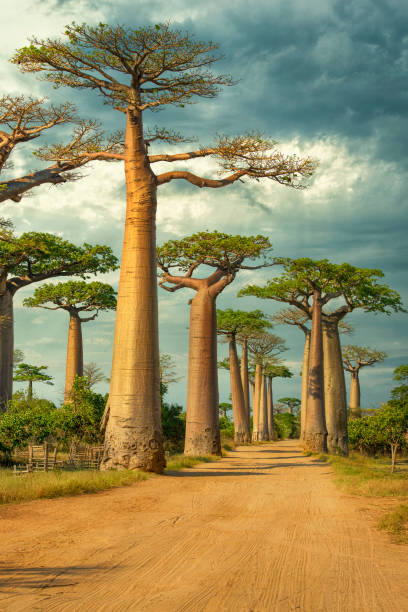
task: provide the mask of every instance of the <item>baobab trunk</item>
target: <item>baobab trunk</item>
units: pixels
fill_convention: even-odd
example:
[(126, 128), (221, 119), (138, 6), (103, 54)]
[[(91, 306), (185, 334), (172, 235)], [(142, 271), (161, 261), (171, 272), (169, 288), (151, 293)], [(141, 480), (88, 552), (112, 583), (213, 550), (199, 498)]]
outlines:
[(361, 412), (360, 401), (361, 401), (360, 394), (359, 372), (355, 371), (351, 373), (350, 399), (349, 401), (350, 415), (354, 417), (361, 417)]
[(327, 452), (327, 432), (325, 420), (324, 388), (323, 365), (322, 320), (322, 308), (321, 295), (319, 291), (315, 290), (313, 296), (313, 310), (309, 360), (308, 379), (307, 407), (306, 412), (305, 443), (305, 448), (313, 452)]
[(207, 287), (199, 290), (191, 302), (190, 319), (188, 376), (186, 419), (185, 455), (196, 455), (221, 454), (218, 406), (217, 336), (216, 331), (216, 302)]
[(13, 385), (13, 359), (14, 341), (13, 318), (13, 294), (4, 286), (4, 290), (0, 297), (0, 412), (4, 412), (7, 408), (7, 403), (12, 399)]
[(308, 382), (309, 358), (310, 350), (310, 331), (305, 333), (305, 341), (303, 357), (302, 370), (302, 380), (301, 403), (301, 433), (300, 435), (301, 443), (304, 444), (305, 433), (306, 419), (307, 402)]
[(235, 337), (232, 334), (229, 338), (229, 352), (230, 374), (230, 379), (232, 403), (234, 424), (234, 441), (240, 444), (250, 442), (250, 435), (249, 424), (246, 417), (246, 410), (238, 359)]
[(267, 406), (267, 397), (266, 378), (262, 372), (261, 386), (260, 399), (259, 422), (260, 440), (264, 441), (268, 441), (268, 429)]
[(126, 218), (118, 294), (110, 391), (110, 411), (105, 436), (105, 450), (101, 469), (139, 469), (161, 473), (165, 465), (161, 428), (161, 410), (159, 368), (157, 290), (156, 263), (156, 179), (149, 165), (144, 143), (141, 113), (128, 109), (125, 143), (126, 158), (125, 171), (127, 194)]
[(268, 376), (267, 395), (267, 411), (268, 433), (268, 438), (270, 441), (275, 440), (274, 424), (273, 419), (274, 415), (273, 402), (273, 391), (272, 386), (273, 378)]
[(83, 376), (83, 354), (82, 331), (81, 321), (79, 315), (76, 313), (70, 313), (68, 337), (67, 350), (65, 387), (64, 402), (69, 402), (73, 383), (76, 376)]
[(247, 340), (245, 337), (242, 341), (241, 366), (241, 379), (243, 391), (247, 424), (248, 428), (248, 431), (250, 431), (250, 394), (249, 390), (250, 382), (249, 384), (248, 365), (248, 355)]
[(334, 454), (348, 455), (347, 407), (345, 381), (338, 327), (338, 320), (323, 320), (322, 324), (323, 338), (324, 368), (324, 392), (326, 424), (328, 434), (327, 439), (328, 452)]
[(260, 416), (261, 394), (262, 372), (262, 368), (261, 364), (256, 364), (255, 369), (255, 383), (254, 387), (253, 408), (253, 427), (252, 440), (257, 441), (262, 439), (260, 427)]

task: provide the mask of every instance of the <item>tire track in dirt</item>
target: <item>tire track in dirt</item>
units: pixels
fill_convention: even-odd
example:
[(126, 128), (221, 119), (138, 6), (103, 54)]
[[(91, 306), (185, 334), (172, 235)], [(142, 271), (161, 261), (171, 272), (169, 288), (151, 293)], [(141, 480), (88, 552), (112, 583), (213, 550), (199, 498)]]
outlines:
[(11, 612), (31, 610), (58, 611), (107, 611), (198, 612), (203, 611), (336, 612), (408, 610), (407, 584), (408, 578), (407, 549), (390, 543), (363, 514), (361, 501), (341, 494), (333, 485), (330, 466), (301, 455), (294, 440), (267, 445), (241, 447), (220, 461), (163, 477), (155, 477), (133, 486), (93, 495), (55, 500), (42, 500), (0, 510), (3, 563), (0, 567), (0, 610)]

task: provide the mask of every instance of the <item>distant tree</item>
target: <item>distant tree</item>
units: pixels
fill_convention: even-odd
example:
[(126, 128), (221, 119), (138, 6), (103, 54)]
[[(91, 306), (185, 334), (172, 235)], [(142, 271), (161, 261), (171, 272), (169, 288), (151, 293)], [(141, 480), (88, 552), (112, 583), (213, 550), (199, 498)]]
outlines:
[(48, 369), (48, 366), (36, 366), (24, 363), (19, 363), (15, 369), (14, 380), (19, 382), (28, 381), (27, 400), (30, 401), (33, 397), (33, 382), (43, 382), (48, 385), (53, 385), (53, 377), (49, 376), (43, 372)]
[[(105, 140), (97, 122), (93, 121), (88, 122), (78, 119), (74, 105), (68, 102), (58, 106), (46, 104), (45, 98), (37, 99), (33, 97), (21, 95), (17, 96), (3, 95), (0, 99), (0, 125), (8, 127), (7, 131), (0, 131), (0, 173), (13, 167), (9, 159), (15, 148), (21, 144), (35, 140), (45, 132), (59, 125), (70, 124), (76, 125), (70, 141), (65, 144), (50, 145), (58, 149), (60, 157), (65, 159), (42, 169), (35, 170), (23, 176), (6, 180), (0, 180), (0, 202), (8, 200), (20, 202), (24, 194), (33, 188), (45, 183), (57, 185), (78, 179), (78, 175), (70, 172), (88, 163), (92, 159), (95, 148), (108, 152), (116, 145), (115, 135)], [(33, 153), (39, 160), (43, 157), (41, 148)], [(73, 159), (75, 151), (81, 154)]]
[(0, 231), (0, 314), (7, 318), (8, 324), (0, 327), (0, 411), (5, 409), (6, 403), (12, 396), (14, 334), (13, 325), (13, 299), (16, 292), (27, 285), (54, 277), (61, 276), (80, 276), (84, 278), (88, 275), (113, 270), (117, 267), (117, 259), (113, 254), (110, 247), (98, 245), (93, 246), (87, 243), (82, 246), (77, 246), (72, 243), (52, 234), (47, 233), (29, 232), (16, 236), (12, 230), (4, 229)]
[(276, 437), (274, 429), (274, 413), (273, 390), (273, 378), (291, 378), (293, 374), (286, 365), (277, 364), (272, 361), (267, 360), (264, 369), (264, 374), (265, 378), (268, 382), (267, 387), (267, 416), (269, 440), (274, 440)]
[(107, 378), (102, 370), (96, 362), (90, 362), (83, 365), (83, 376), (87, 382), (88, 388), (92, 391), (94, 386), (101, 382), (108, 382), (109, 379)]
[(162, 384), (168, 385), (172, 383), (175, 383), (180, 381), (182, 377), (177, 376), (177, 373), (175, 369), (176, 364), (174, 358), (170, 354), (164, 353), (160, 353), (160, 380)]
[(14, 349), (13, 354), (13, 364), (17, 364), (23, 362), (24, 360), (24, 354), (22, 350), (20, 349)]
[(353, 345), (348, 345), (344, 347), (342, 352), (344, 369), (351, 374), (351, 383), (349, 404), (350, 412), (353, 416), (361, 416), (361, 400), (359, 374), (362, 367), (372, 366), (376, 363), (382, 362), (387, 357), (387, 353), (365, 347), (361, 347)]
[[(132, 467), (161, 472), (165, 465), (160, 430), (159, 366), (156, 267), (155, 263), (157, 188), (174, 180), (184, 180), (197, 187), (222, 188), (244, 179), (255, 180), (267, 178), (285, 186), (299, 188), (314, 172), (317, 163), (310, 159), (284, 155), (277, 150), (275, 142), (253, 132), (233, 138), (223, 135), (211, 146), (184, 153), (151, 155), (149, 149), (153, 142), (181, 143), (187, 139), (167, 129), (159, 128), (149, 131), (143, 125), (145, 111), (162, 109), (167, 105), (181, 107), (199, 98), (215, 98), (221, 87), (234, 84), (230, 76), (214, 73), (209, 68), (221, 57), (214, 53), (218, 45), (193, 40), (189, 34), (173, 28), (167, 23), (133, 29), (101, 23), (95, 26), (73, 24), (66, 26), (64, 39), (31, 39), (31, 45), (18, 50), (12, 60), (24, 72), (45, 72), (45, 78), (56, 86), (92, 89), (103, 97), (112, 108), (126, 115), (125, 149), (108, 153), (95, 150), (94, 159), (116, 159), (124, 161), (127, 190), (127, 207), (116, 320), (111, 385), (110, 416), (106, 431), (106, 452), (102, 467)], [(155, 175), (151, 165), (163, 161), (171, 163), (203, 157), (214, 157), (219, 160), (223, 175), (213, 180), (198, 176), (187, 170), (173, 170)], [(56, 148), (48, 147), (46, 159), (67, 161)], [(133, 423), (133, 429), (129, 429), (129, 417)]]
[(232, 404), (228, 402), (223, 402), (219, 403), (219, 412), (220, 418), (227, 418), (227, 412), (233, 411), (232, 410)]
[[(159, 284), (163, 288), (171, 292), (184, 288), (190, 288), (197, 293), (191, 301), (190, 320), (188, 386), (185, 454), (221, 454), (218, 408), (217, 344), (216, 301), (219, 294), (232, 282), (240, 269), (257, 269), (271, 264), (268, 258), (271, 247), (269, 239), (263, 236), (234, 236), (216, 231), (212, 232), (204, 231), (180, 240), (169, 241), (157, 249), (157, 257), (158, 267), (163, 271)], [(244, 412), (237, 418), (236, 431), (238, 436), (245, 435), (246, 420)], [(206, 266), (214, 270), (207, 278), (199, 278), (192, 276), (200, 266)], [(244, 264), (245, 261), (253, 261), (263, 257), (262, 263), (251, 265)], [(240, 406), (244, 411), (244, 406), (241, 402)], [(177, 270), (185, 274), (177, 274)]]
[(253, 428), (252, 439), (255, 441), (269, 440), (268, 413), (268, 397), (265, 376), (265, 367), (273, 364), (278, 366), (277, 358), (283, 351), (287, 350), (284, 340), (279, 336), (265, 332), (254, 334), (248, 339), (248, 348), (255, 370), (255, 384), (253, 404)]
[(72, 385), (69, 403), (61, 407), (56, 413), (56, 421), (55, 425), (58, 438), (68, 444), (73, 441), (89, 444), (101, 444), (103, 437), (100, 430), (100, 422), (106, 404), (107, 396), (95, 393), (89, 388), (87, 380), (83, 377), (76, 376)]
[(283, 398), (280, 398), (278, 401), (283, 404), (287, 406), (288, 408), (289, 413), (293, 415), (293, 414), (298, 412), (301, 404), (301, 400), (297, 398), (287, 397)]
[(408, 364), (403, 364), (394, 369), (394, 380), (403, 381), (403, 384), (396, 387), (391, 391), (392, 399), (397, 400), (404, 401), (402, 400), (408, 401)]

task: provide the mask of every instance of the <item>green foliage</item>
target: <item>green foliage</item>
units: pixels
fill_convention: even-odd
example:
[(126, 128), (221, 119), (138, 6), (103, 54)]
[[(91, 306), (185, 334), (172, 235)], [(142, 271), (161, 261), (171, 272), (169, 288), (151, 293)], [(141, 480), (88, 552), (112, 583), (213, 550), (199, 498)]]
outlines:
[(161, 407), (162, 429), (165, 450), (173, 451), (178, 449), (182, 450), (184, 443), (186, 422), (185, 424), (185, 414), (183, 414), (183, 407), (177, 404), (169, 404), (165, 402), (162, 402)]
[(338, 265), (330, 263), (327, 259), (319, 260), (314, 260), (307, 258), (293, 259), (282, 258), (274, 260), (283, 266), (284, 272), (280, 277), (273, 277), (264, 287), (250, 285), (240, 291), (239, 296), (254, 296), (264, 299), (271, 299), (288, 303), (301, 309), (308, 315), (311, 311), (310, 301), (314, 288), (321, 289), (323, 305), (331, 300), (342, 296), (347, 304), (338, 308), (338, 312), (347, 312), (356, 308), (361, 308), (369, 312), (381, 312), (387, 314), (404, 310), (399, 294), (385, 285), (378, 283), (377, 279), (383, 277), (381, 270), (375, 269), (358, 268), (346, 263)]
[[(63, 283), (53, 284), (44, 284), (36, 288), (32, 297), (23, 299), (23, 305), (27, 307), (42, 307), (52, 309), (56, 309), (75, 310), (76, 312), (87, 311), (111, 310), (116, 308), (116, 292), (109, 284), (103, 283), (97, 281), (88, 283), (84, 281), (68, 281)], [(53, 303), (55, 307), (45, 306)]]
[(50, 233), (28, 232), (16, 237), (12, 231), (5, 231), (0, 237), (0, 265), (4, 272), (16, 278), (13, 289), (38, 281), (55, 276), (78, 275), (85, 279), (87, 274), (103, 273), (118, 268), (118, 262), (110, 247), (98, 245), (93, 246), (87, 243), (82, 246), (78, 246)]
[(292, 373), (287, 366), (271, 363), (266, 362), (264, 368), (264, 372), (265, 376), (272, 378), (278, 378), (276, 377), (285, 378), (289, 378), (293, 377), (293, 373)]
[(300, 410), (301, 400), (297, 398), (289, 397), (284, 397), (286, 398), (281, 398), (277, 401), (287, 406), (291, 411), (295, 411), (297, 412)]
[(228, 309), (224, 310), (217, 309), (217, 332), (224, 335), (233, 334), (239, 334), (240, 338), (248, 337), (255, 332), (263, 332), (265, 329), (273, 327), (271, 323), (265, 317), (264, 313), (261, 310), (247, 311)]
[(394, 380), (400, 381), (404, 381), (404, 384), (398, 386), (393, 388), (391, 392), (392, 399), (401, 401), (408, 402), (408, 364), (404, 364), (397, 367), (394, 371)]
[(234, 425), (232, 421), (227, 417), (229, 416), (223, 416), (219, 418), (220, 434), (223, 438), (234, 438), (235, 431), (234, 430)]
[(53, 377), (49, 376), (43, 372), (48, 369), (48, 366), (36, 366), (24, 363), (19, 363), (15, 369), (13, 380), (21, 382), (22, 381), (29, 381), (44, 382), (49, 385), (53, 385), (55, 383), (52, 383)]
[(300, 424), (299, 417), (286, 412), (287, 413), (274, 413), (274, 430), (278, 438), (284, 439), (287, 438), (298, 438), (300, 435)]
[(346, 370), (352, 372), (357, 371), (362, 367), (375, 365), (373, 364), (383, 362), (387, 357), (386, 353), (372, 349), (369, 347), (361, 347), (354, 345), (347, 345), (342, 348), (343, 363)]
[(55, 425), (57, 433), (58, 439), (67, 445), (72, 440), (90, 444), (97, 444), (102, 442), (102, 435), (100, 431), (100, 422), (106, 405), (107, 397), (93, 392), (89, 388), (87, 378), (76, 376), (71, 391), (70, 398), (70, 402), (57, 411)]
[(24, 447), (29, 443), (40, 444), (51, 438), (55, 435), (55, 424), (57, 409), (53, 403), (43, 399), (35, 399), (27, 400), (22, 393), (15, 393), (9, 405), (7, 412), (0, 414), (0, 450), (6, 453), (11, 453), (14, 449)]
[(268, 238), (260, 235), (254, 236), (235, 236), (216, 231), (202, 231), (180, 240), (169, 241), (157, 248), (157, 257), (159, 267), (166, 272), (173, 266), (187, 273), (192, 265), (205, 265), (223, 270), (225, 275), (234, 273), (241, 267), (244, 260), (255, 260), (262, 256), (264, 257), (263, 266), (271, 263), (267, 258), (272, 247)]

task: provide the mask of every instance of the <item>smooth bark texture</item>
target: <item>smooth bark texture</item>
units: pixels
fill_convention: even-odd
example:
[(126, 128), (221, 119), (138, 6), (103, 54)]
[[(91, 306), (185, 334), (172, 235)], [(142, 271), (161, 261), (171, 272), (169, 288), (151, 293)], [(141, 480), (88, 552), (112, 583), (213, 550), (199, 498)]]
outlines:
[(161, 428), (161, 414), (159, 368), (157, 293), (156, 258), (156, 179), (149, 165), (144, 143), (141, 113), (128, 109), (125, 143), (126, 150), (125, 171), (127, 194), (126, 218), (118, 294), (110, 393), (110, 411), (105, 436), (105, 450), (101, 469), (140, 469), (161, 473), (165, 465)]
[(305, 448), (310, 451), (315, 452), (327, 452), (327, 432), (325, 420), (324, 387), (323, 364), (322, 320), (322, 304), (320, 291), (315, 290), (313, 294), (313, 307), (312, 324), (310, 340), (310, 348), (308, 378), (307, 406), (306, 411), (305, 442)]
[(305, 334), (305, 340), (303, 357), (302, 368), (302, 379), (301, 402), (301, 428), (300, 439), (302, 444), (303, 444), (305, 436), (306, 416), (307, 406), (308, 377), (309, 364), (310, 344), (310, 331)]
[(261, 387), (260, 414), (259, 421), (259, 428), (261, 435), (260, 439), (263, 441), (268, 441), (268, 428), (267, 405), (267, 383), (265, 375), (262, 372)]
[(344, 373), (338, 327), (338, 320), (322, 320), (324, 364), (324, 392), (326, 424), (328, 434), (327, 439), (328, 452), (334, 454), (339, 454), (348, 455), (347, 405)]
[(242, 342), (241, 363), (241, 379), (244, 397), (245, 409), (248, 429), (250, 432), (250, 394), (249, 390), (250, 382), (249, 384), (248, 365), (248, 352), (247, 339), (243, 338)]
[(355, 417), (361, 417), (361, 412), (360, 403), (361, 399), (360, 394), (359, 371), (360, 370), (356, 370), (351, 373), (350, 396), (349, 402), (350, 414)]
[(218, 399), (217, 337), (216, 330), (216, 301), (208, 288), (204, 287), (198, 291), (191, 302), (190, 319), (188, 376), (185, 451), (185, 455), (205, 455), (212, 454), (221, 455), (221, 449), (219, 428)]
[(261, 364), (256, 364), (255, 369), (255, 381), (254, 385), (253, 408), (253, 425), (252, 440), (257, 441), (262, 439), (262, 434), (260, 428), (260, 417), (261, 395), (262, 373), (262, 368)]
[(83, 376), (83, 353), (82, 330), (81, 320), (78, 314), (74, 312), (70, 312), (67, 348), (66, 371), (65, 385), (64, 402), (66, 403), (70, 401), (70, 396), (73, 383), (76, 376)]
[(234, 441), (239, 444), (250, 442), (250, 432), (245, 403), (240, 371), (235, 338), (234, 333), (229, 336), (229, 353), (230, 375), (230, 379), (232, 403), (234, 424)]
[(4, 412), (7, 408), (7, 402), (12, 399), (13, 385), (13, 353), (14, 347), (13, 314), (13, 295), (5, 286), (0, 296), (0, 412)]
[(273, 379), (270, 375), (268, 378), (267, 391), (267, 412), (268, 434), (268, 440), (272, 441), (276, 439), (274, 428), (274, 424), (273, 419), (274, 415), (273, 398), (273, 389), (272, 387)]

